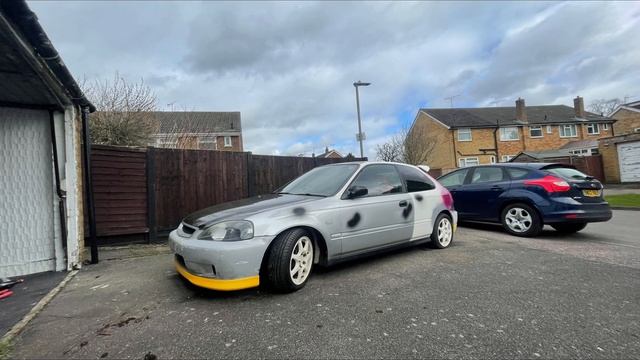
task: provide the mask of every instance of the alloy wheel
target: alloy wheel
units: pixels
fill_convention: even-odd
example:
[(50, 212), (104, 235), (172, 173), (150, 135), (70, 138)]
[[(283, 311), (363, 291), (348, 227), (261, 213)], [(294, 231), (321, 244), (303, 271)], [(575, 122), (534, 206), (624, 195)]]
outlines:
[(527, 210), (517, 207), (509, 209), (505, 217), (506, 223), (509, 228), (513, 231), (517, 233), (523, 233), (527, 231), (531, 228), (533, 220), (531, 215)]
[(295, 285), (301, 285), (307, 278), (309, 276), (313, 260), (313, 247), (311, 239), (306, 236), (302, 236), (297, 241), (293, 248), (290, 260), (290, 278)]
[(448, 246), (451, 241), (453, 232), (452, 231), (452, 227), (451, 223), (447, 217), (443, 217), (438, 225), (437, 236), (438, 241), (442, 247)]

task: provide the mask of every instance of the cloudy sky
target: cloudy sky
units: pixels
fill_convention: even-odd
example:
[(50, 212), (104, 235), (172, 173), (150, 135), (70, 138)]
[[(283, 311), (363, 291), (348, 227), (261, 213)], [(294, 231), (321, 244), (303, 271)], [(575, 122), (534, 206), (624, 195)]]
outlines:
[(366, 133), (365, 154), (375, 158), (375, 146), (411, 122), (420, 107), (450, 107), (448, 96), (457, 95), (453, 106), (513, 106), (516, 97), (524, 97), (528, 105), (570, 104), (576, 95), (584, 96), (586, 103), (599, 98), (640, 99), (640, 48), (636, 43), (640, 35), (640, 2), (602, 3), (494, 2), (490, 3), (444, 2), (337, 2), (325, 3), (303, 2), (34, 2), (30, 4), (76, 79), (111, 78), (116, 71), (134, 81), (143, 78), (157, 93), (160, 109), (183, 108), (205, 111), (241, 111), (245, 149), (260, 154), (320, 154), (327, 145), (345, 153), (358, 153), (354, 80), (369, 81), (373, 85), (361, 89), (363, 129)]

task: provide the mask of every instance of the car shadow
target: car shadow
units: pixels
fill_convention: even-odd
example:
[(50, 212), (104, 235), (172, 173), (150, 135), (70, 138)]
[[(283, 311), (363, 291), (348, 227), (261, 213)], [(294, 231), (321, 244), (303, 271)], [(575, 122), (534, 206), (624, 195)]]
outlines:
[[(310, 281), (314, 281), (314, 278), (321, 279), (330, 276), (336, 272), (370, 268), (377, 268), (384, 262), (400, 257), (409, 256), (412, 252), (419, 251), (439, 251), (431, 248), (426, 243), (417, 245), (393, 249), (385, 252), (367, 255), (329, 266), (314, 266), (311, 276)], [(242, 290), (232, 291), (219, 291), (202, 288), (194, 285), (177, 273), (170, 278), (176, 287), (187, 291), (186, 296), (182, 302), (188, 302), (196, 299), (211, 300), (228, 300), (245, 301), (282, 296), (287, 294), (272, 291), (262, 284), (259, 287)], [(454, 241), (450, 247), (457, 246)]]
[(508, 233), (500, 224), (465, 222), (459, 222), (459, 226), (465, 228), (495, 232), (510, 236), (515, 239), (528, 239), (533, 240), (538, 239), (556, 241), (560, 240), (565, 241), (582, 241), (597, 240), (600, 238), (594, 235), (582, 232), (568, 234), (557, 231), (549, 226), (545, 226), (539, 235), (535, 237), (519, 237)]

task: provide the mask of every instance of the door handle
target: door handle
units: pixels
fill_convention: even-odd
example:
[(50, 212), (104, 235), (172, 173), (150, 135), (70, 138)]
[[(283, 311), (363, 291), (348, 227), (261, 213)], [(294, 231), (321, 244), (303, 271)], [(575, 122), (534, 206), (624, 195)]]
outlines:
[(503, 188), (499, 186), (493, 186), (492, 188), (491, 186), (491, 190), (496, 191), (503, 190)]
[(406, 207), (408, 204), (409, 203), (405, 200), (403, 200), (399, 202), (399, 206), (402, 207)]

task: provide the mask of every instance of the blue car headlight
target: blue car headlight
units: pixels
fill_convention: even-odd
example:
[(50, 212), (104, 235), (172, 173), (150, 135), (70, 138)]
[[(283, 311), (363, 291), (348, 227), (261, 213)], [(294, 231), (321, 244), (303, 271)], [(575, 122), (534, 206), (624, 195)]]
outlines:
[(201, 240), (224, 241), (234, 241), (247, 240), (253, 238), (254, 234), (254, 229), (253, 225), (250, 221), (243, 220), (239, 221), (227, 221), (214, 224), (206, 228), (197, 238)]

